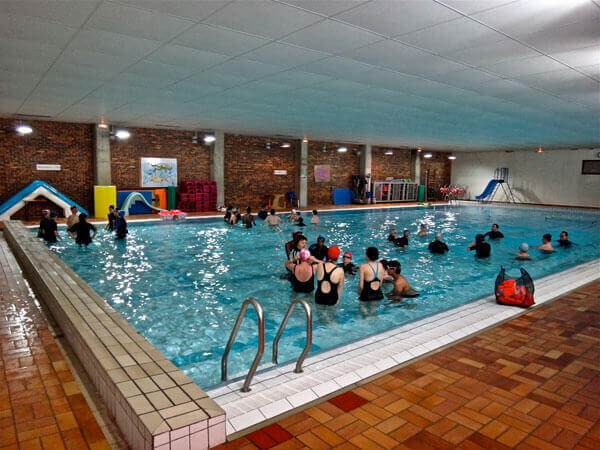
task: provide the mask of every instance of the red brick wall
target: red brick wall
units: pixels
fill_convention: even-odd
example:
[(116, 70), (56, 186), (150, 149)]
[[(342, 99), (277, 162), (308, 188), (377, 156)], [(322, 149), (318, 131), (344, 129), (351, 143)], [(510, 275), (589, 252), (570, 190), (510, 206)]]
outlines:
[[(385, 147), (372, 147), (372, 151), (371, 170), (372, 180), (384, 180), (388, 177), (397, 178), (412, 178), (412, 167), (411, 150)], [(394, 155), (385, 155), (385, 151), (392, 149)]]
[(432, 159), (421, 158), (421, 183), (425, 184), (425, 170), (429, 170), (427, 189), (427, 200), (443, 200), (442, 196), (439, 192), (439, 188), (450, 184), (451, 180), (451, 162), (447, 157), (452, 153), (440, 152), (432, 152)]
[[(342, 145), (337, 143), (329, 143), (314, 141), (309, 141), (308, 150), (308, 169), (307, 174), (308, 178), (307, 199), (309, 205), (331, 205), (333, 202), (333, 189), (342, 188), (352, 188), (352, 176), (360, 174), (360, 157), (358, 153), (361, 148), (357, 145), (352, 145), (342, 144), (349, 149), (346, 153), (338, 153), (336, 148)], [(314, 165), (330, 165), (331, 178), (330, 182), (315, 182), (314, 169)], [(322, 149), (323, 145), (327, 145), (327, 151), (323, 153)]]
[(178, 182), (189, 180), (210, 180), (210, 149), (202, 144), (201, 135), (198, 144), (192, 144), (192, 138), (195, 132), (189, 131), (162, 129), (136, 128), (128, 128), (131, 134), (130, 138), (126, 140), (111, 140), (111, 160), (112, 182), (119, 188), (139, 187), (141, 183), (140, 178), (140, 171), (141, 157), (154, 157), (177, 158)]
[[(297, 169), (296, 152), (297, 141), (292, 143), (292, 148), (286, 149), (279, 148), (281, 141), (271, 140), (271, 150), (266, 150), (265, 145), (267, 141), (266, 137), (226, 134), (224, 152), (224, 181), (225, 203), (244, 207), (249, 206), (256, 208), (261, 205), (265, 197), (276, 194), (284, 195), (288, 192), (296, 192), (296, 173)], [(273, 170), (287, 170), (287, 175), (273, 175)]]
[[(94, 175), (93, 166), (93, 148), (94, 142), (93, 125), (87, 124), (41, 121), (26, 121), (34, 130), (31, 135), (19, 136), (15, 131), (17, 120), (0, 118), (0, 204), (36, 179), (46, 182), (68, 197), (88, 210), (92, 209)], [(36, 164), (61, 164), (61, 171), (36, 171)], [(35, 216), (44, 205), (40, 204), (32, 208), (30, 218)], [(25, 216), (22, 210), (12, 217), (19, 220)], [(61, 214), (63, 210), (53, 206), (53, 209)]]

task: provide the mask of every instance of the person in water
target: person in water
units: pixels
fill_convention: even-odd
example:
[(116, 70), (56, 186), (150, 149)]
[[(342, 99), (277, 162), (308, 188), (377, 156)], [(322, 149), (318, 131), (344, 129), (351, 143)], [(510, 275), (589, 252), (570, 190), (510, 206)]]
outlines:
[(299, 260), (298, 265), (291, 261), (286, 261), (285, 266), (291, 273), (289, 278), (295, 292), (304, 293), (308, 293), (314, 291), (314, 268), (311, 262), (311, 257), (310, 253), (307, 249), (303, 249), (298, 256)]
[(499, 239), (504, 238), (504, 237), (503, 233), (498, 230), (499, 228), (498, 224), (494, 223), (491, 228), (491, 230), (487, 232), (484, 236), (489, 237), (490, 240), (495, 240)]
[(397, 239), (397, 231), (395, 228), (391, 228), (387, 240), (389, 242), (393, 242), (394, 244)]
[(128, 233), (127, 222), (125, 218), (125, 212), (123, 211), (119, 211), (118, 213), (118, 217), (119, 217), (116, 222), (116, 239), (119, 240), (125, 239), (125, 238)]
[(255, 218), (254, 217), (251, 213), (251, 209), (249, 205), (246, 209), (246, 213), (242, 216), (242, 222), (245, 226), (247, 228), (251, 228), (253, 225), (256, 226)]
[(536, 246), (532, 248), (540, 250), (545, 253), (550, 253), (555, 251), (551, 243), (552, 239), (551, 235), (547, 233), (543, 235), (542, 240), (542, 245)]
[(288, 216), (288, 220), (293, 223), (295, 223), (298, 219), (298, 211), (297, 213), (296, 209), (292, 209), (289, 215)]
[(485, 241), (485, 236), (482, 234), (476, 234), (475, 241), (470, 244), (467, 248), (468, 252), (469, 251), (475, 250), (475, 257), (480, 258), (485, 258), (490, 256), (491, 252), (491, 248), (490, 244)]
[(340, 249), (335, 245), (328, 248), (327, 262), (323, 262), (313, 257), (313, 261), (317, 263), (316, 267), (317, 279), (317, 289), (315, 295), (315, 303), (330, 306), (338, 303), (343, 288), (344, 280), (344, 271), (335, 264), (340, 254)]
[(328, 248), (325, 245), (326, 237), (322, 234), (320, 234), (317, 239), (317, 243), (313, 244), (308, 248), (312, 256), (319, 260), (324, 261), (327, 257)]
[(572, 246), (574, 244), (568, 238), (568, 232), (563, 230), (560, 234), (559, 240), (557, 241), (559, 247), (563, 247), (568, 248)]
[(67, 218), (66, 223), (67, 229), (79, 221), (79, 212), (77, 206), (73, 205), (70, 207), (71, 215)]
[(527, 253), (529, 249), (529, 245), (526, 243), (522, 243), (519, 247), (519, 253), (514, 256), (518, 260), (530, 260), (531, 256)]
[(314, 225), (315, 225), (319, 223), (319, 218), (317, 210), (312, 210), (312, 215), (310, 223)]
[(428, 248), (431, 253), (436, 254), (443, 254), (450, 251), (447, 245), (443, 242), (442, 241), (442, 236), (441, 232), (436, 232), (435, 235), (435, 240), (429, 244)]
[(42, 218), (40, 221), (38, 232), (38, 236), (44, 239), (48, 243), (55, 243), (60, 238), (59, 234), (57, 230), (57, 226), (56, 221), (52, 218), (50, 210), (44, 209), (42, 212)]
[(115, 223), (117, 218), (117, 214), (114, 205), (110, 205), (109, 208), (108, 218), (108, 222), (105, 228), (105, 230), (114, 231), (115, 227)]
[(415, 297), (419, 295), (417, 291), (411, 288), (406, 278), (401, 275), (401, 264), (397, 261), (393, 260), (387, 262), (387, 272), (393, 279), (393, 290), (390, 294), (391, 297)]
[(345, 274), (352, 275), (356, 273), (357, 268), (352, 262), (352, 254), (349, 252), (344, 252), (342, 259), (342, 263), (338, 263), (338, 267), (342, 268)]
[(421, 223), (420, 226), (418, 233), (417, 231), (417, 236), (420, 237), (426, 236), (428, 232), (427, 231), (427, 226), (425, 223)]
[(231, 216), (229, 222), (232, 225), (234, 225), (239, 222), (242, 218), (242, 216), (238, 209), (239, 208), (234, 208), (231, 214)]
[(375, 301), (380, 300), (384, 297), (381, 288), (381, 279), (385, 273), (385, 269), (379, 261), (379, 252), (377, 248), (373, 247), (368, 247), (365, 256), (367, 262), (359, 266), (359, 280), (358, 289), (359, 299), (362, 301)]
[(258, 214), (257, 215), (259, 219), (264, 221), (267, 218), (268, 214), (268, 210), (267, 205), (263, 205), (259, 210)]
[(297, 219), (295, 223), (296, 227), (297, 226), (303, 227), (307, 225), (305, 224), (302, 216), (299, 212), (297, 215)]
[[(95, 237), (97, 233), (96, 227), (92, 224), (86, 221), (88, 215), (81, 213), (79, 217), (79, 222), (72, 226), (68, 231), (69, 236), (74, 239), (78, 245), (89, 245)], [(93, 234), (91, 233), (93, 230)]]
[(286, 242), (284, 247), (285, 249), (287, 259), (290, 260), (290, 256), (292, 249), (296, 248), (296, 246), (297, 238), (302, 235), (302, 232), (298, 230), (292, 232), (292, 240)]
[(223, 219), (226, 223), (230, 223), (230, 222), (232, 215), (233, 207), (231, 206), (227, 206), (226, 209)]
[(405, 229), (403, 231), (403, 236), (399, 238), (394, 242), (397, 247), (404, 248), (408, 247), (408, 240), (410, 236), (410, 234), (409, 230)]
[(280, 231), (280, 229), (279, 225), (283, 222), (281, 218), (275, 214), (277, 213), (273, 207), (270, 211), (270, 214), (265, 220), (262, 224), (263, 226), (266, 222), (268, 224), (270, 228), (276, 230)]

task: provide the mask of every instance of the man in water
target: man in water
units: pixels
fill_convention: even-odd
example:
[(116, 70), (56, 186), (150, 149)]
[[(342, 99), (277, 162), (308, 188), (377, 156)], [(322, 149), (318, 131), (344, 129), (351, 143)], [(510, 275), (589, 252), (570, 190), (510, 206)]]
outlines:
[(529, 249), (529, 245), (526, 243), (522, 243), (519, 247), (519, 253), (514, 257), (518, 260), (530, 260), (531, 256), (527, 253)]
[(254, 216), (251, 213), (251, 209), (249, 205), (246, 209), (246, 213), (242, 216), (242, 222), (245, 226), (246, 228), (250, 228), (254, 225), (255, 226), (256, 225)]
[(552, 236), (548, 233), (543, 235), (542, 240), (542, 245), (536, 246), (532, 248), (540, 250), (545, 253), (550, 253), (555, 251), (552, 245), (551, 244)]
[(117, 218), (117, 216), (114, 205), (109, 205), (108, 223), (105, 228), (107, 230), (113, 231), (115, 228), (115, 222)]
[(317, 263), (317, 289), (315, 295), (315, 303), (330, 306), (338, 303), (343, 288), (344, 280), (344, 272), (336, 263), (340, 253), (340, 249), (335, 245), (328, 248), (327, 258), (328, 262), (323, 262), (313, 257), (313, 261)]
[(419, 231), (417, 232), (417, 236), (420, 237), (426, 236), (427, 234), (427, 225), (424, 223), (422, 223), (421, 222)]
[(259, 218), (260, 219), (264, 221), (267, 217), (268, 216), (268, 212), (267, 205), (263, 205), (259, 210), (258, 214), (257, 215)]
[[(123, 211), (118, 211), (118, 218), (116, 222), (116, 239), (119, 240), (125, 239), (125, 238), (128, 233), (127, 225), (127, 221), (125, 219), (125, 212)], [(95, 237), (95, 232), (94, 235)]]
[(431, 253), (436, 254), (444, 254), (444, 253), (449, 251), (448, 245), (443, 242), (442, 241), (442, 236), (441, 232), (436, 232), (435, 235), (435, 240), (429, 244), (428, 248)]
[(399, 248), (404, 248), (408, 247), (408, 240), (410, 236), (410, 234), (409, 230), (405, 229), (404, 228), (403, 235), (403, 236), (399, 238), (394, 242), (396, 246), (401, 247)]
[(418, 292), (411, 288), (406, 278), (401, 275), (401, 264), (397, 261), (393, 260), (387, 262), (387, 272), (393, 279), (393, 290), (390, 294), (391, 297), (415, 297), (419, 295)]
[(74, 205), (70, 207), (71, 214), (67, 219), (66, 221), (67, 229), (79, 221), (78, 214), (79, 216), (78, 207)]
[(319, 218), (317, 210), (312, 210), (312, 214), (311, 221), (310, 223), (314, 225), (319, 223)]
[(317, 243), (313, 244), (308, 248), (312, 256), (324, 262), (327, 257), (327, 253), (328, 249), (325, 245), (325, 241), (326, 239), (324, 235), (320, 234), (317, 239)]
[(352, 275), (356, 273), (357, 268), (352, 262), (352, 254), (349, 252), (344, 252), (342, 259), (342, 263), (338, 263), (338, 267), (342, 268), (345, 274)]
[(568, 232), (563, 230), (560, 234), (560, 237), (558, 241), (558, 246), (568, 248), (572, 246), (573, 244), (568, 238)]
[(478, 258), (482, 258), (489, 257), (491, 253), (491, 248), (490, 244), (485, 241), (485, 236), (482, 234), (476, 234), (475, 241), (470, 244), (467, 248), (468, 251), (475, 250), (475, 256)]
[(268, 224), (270, 228), (275, 230), (280, 231), (280, 229), (279, 225), (283, 222), (281, 218), (275, 214), (277, 213), (273, 207), (270, 211), (270, 214), (265, 220), (262, 224), (263, 226), (266, 222)]
[(42, 212), (42, 218), (40, 221), (38, 232), (38, 237), (43, 238), (46, 242), (51, 243), (55, 243), (60, 237), (57, 230), (57, 225), (55, 220), (51, 216), (50, 210), (44, 209)]
[(489, 231), (483, 236), (489, 236), (489, 240), (494, 240), (502, 238), (504, 238), (504, 234), (499, 231), (498, 232), (499, 227), (498, 224), (493, 224), (491, 228), (491, 231)]
[[(72, 226), (68, 231), (69, 236), (75, 240), (77, 244), (82, 245), (89, 245), (97, 233), (96, 227), (92, 224), (86, 221), (88, 215), (81, 213), (79, 217), (79, 222)], [(90, 236), (92, 230), (94, 234)], [(76, 236), (73, 236), (75, 232)]]
[(397, 239), (397, 231), (395, 228), (391, 228), (389, 233), (388, 238), (387, 237), (388, 242), (395, 242)]

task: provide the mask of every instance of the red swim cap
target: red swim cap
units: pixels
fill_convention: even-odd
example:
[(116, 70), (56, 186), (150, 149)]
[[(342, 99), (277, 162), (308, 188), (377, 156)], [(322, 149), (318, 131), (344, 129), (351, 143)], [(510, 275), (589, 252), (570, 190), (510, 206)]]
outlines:
[(340, 253), (340, 249), (336, 246), (334, 245), (335, 246), (330, 246), (328, 249), (328, 254), (327, 252), (328, 259), (335, 259), (339, 257)]
[(347, 257), (351, 259), (352, 259), (352, 254), (349, 252), (344, 252), (343, 257)]

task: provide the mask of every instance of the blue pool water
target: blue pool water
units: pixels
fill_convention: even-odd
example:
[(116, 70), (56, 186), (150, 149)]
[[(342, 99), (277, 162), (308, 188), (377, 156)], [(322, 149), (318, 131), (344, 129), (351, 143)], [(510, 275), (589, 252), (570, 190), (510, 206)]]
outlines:
[[(80, 248), (67, 238), (53, 246), (53, 250), (146, 338), (202, 387), (207, 388), (220, 382), (220, 359), (242, 301), (254, 296), (264, 306), (266, 347), (263, 363), (269, 362), (273, 338), (294, 294), (288, 281), (281, 279), (285, 257), (283, 246), (295, 228), (285, 223), (282, 232), (275, 232), (262, 225), (250, 230), (230, 226), (216, 220), (190, 220), (173, 223), (131, 223), (127, 242), (116, 242), (110, 233), (101, 231), (90, 248)], [(344, 251), (353, 252), (355, 264), (364, 262), (364, 249), (372, 244), (378, 246), (383, 257), (402, 262), (402, 273), (421, 294), (418, 298), (395, 303), (385, 300), (362, 308), (357, 299), (357, 277), (347, 277), (339, 306), (326, 308), (315, 306), (313, 295), (305, 295), (313, 304), (314, 324), (312, 353), (344, 344), (492, 294), (494, 281), (501, 265), (507, 266), (509, 274), (518, 275), (518, 268), (524, 266), (535, 279), (599, 257), (598, 213), (568, 210), (490, 208), (473, 206), (432, 208), (356, 210), (321, 213), (321, 224), (303, 228), (310, 246), (321, 232), (327, 236), (327, 245), (336, 244)], [(257, 342), (255, 313), (250, 307), (229, 358), (229, 375), (246, 371), (255, 354)], [(563, 229), (570, 231), (570, 239), (580, 245), (548, 255), (532, 250), (533, 261), (518, 262), (512, 257), (521, 241), (537, 246), (543, 233), (550, 232), (555, 240)], [(280, 343), (279, 362), (296, 359), (305, 344), (305, 319), (301, 308), (296, 308)], [(495, 221), (507, 238), (492, 244), (492, 257), (479, 261), (466, 248), (477, 232), (486, 232)], [(385, 241), (391, 226), (413, 232), (408, 249), (399, 249)], [(448, 255), (432, 255), (426, 250), (434, 231), (442, 231), (451, 251)], [(428, 223), (430, 233), (426, 239), (413, 236), (420, 222)], [(384, 285), (384, 292), (392, 287)]]

